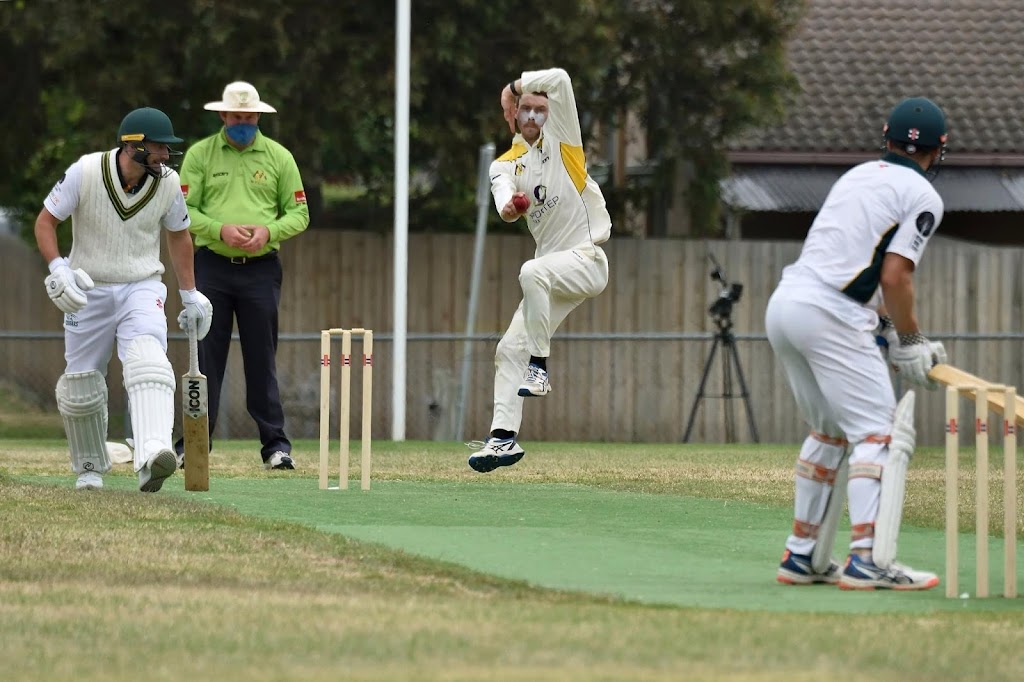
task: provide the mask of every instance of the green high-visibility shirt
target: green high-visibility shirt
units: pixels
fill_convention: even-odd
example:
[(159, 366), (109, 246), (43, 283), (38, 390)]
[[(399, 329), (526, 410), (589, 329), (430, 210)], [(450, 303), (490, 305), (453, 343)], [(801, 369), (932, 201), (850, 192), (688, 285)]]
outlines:
[[(224, 256), (257, 256), (280, 248), (280, 242), (304, 231), (309, 223), (309, 213), (299, 170), (291, 153), (282, 145), (258, 132), (252, 144), (241, 152), (229, 144), (223, 128), (218, 133), (198, 141), (187, 150), (180, 172), (182, 189), (191, 220), (190, 229), (197, 247), (205, 247)], [(220, 229), (225, 224), (265, 225), (271, 236), (264, 250), (256, 255), (229, 246), (220, 240)]]

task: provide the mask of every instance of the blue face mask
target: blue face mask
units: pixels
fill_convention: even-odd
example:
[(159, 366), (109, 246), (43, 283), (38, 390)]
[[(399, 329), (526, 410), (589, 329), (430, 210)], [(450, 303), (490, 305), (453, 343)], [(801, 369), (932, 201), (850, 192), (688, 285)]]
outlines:
[(226, 126), (225, 131), (229, 139), (242, 146), (247, 146), (253, 141), (258, 130), (257, 124), (243, 124), (245, 123)]

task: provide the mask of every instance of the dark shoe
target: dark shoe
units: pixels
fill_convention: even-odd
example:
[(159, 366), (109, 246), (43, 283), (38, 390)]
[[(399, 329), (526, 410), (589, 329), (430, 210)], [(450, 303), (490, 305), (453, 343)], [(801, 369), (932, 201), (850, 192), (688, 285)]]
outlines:
[(294, 463), (290, 454), (282, 451), (278, 451), (273, 453), (269, 459), (264, 462), (264, 467), (269, 470), (273, 469), (280, 470), (294, 470)]

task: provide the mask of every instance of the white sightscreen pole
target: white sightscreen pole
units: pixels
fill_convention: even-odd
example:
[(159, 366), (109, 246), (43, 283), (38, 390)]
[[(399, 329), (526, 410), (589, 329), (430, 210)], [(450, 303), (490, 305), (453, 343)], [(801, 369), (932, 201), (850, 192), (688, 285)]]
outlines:
[(458, 392), (456, 439), (461, 441), (464, 437), (466, 402), (471, 366), (473, 341), (472, 336), (474, 332), (482, 271), (487, 218), (491, 202), (489, 169), (495, 155), (495, 144), (487, 143), (480, 148), (478, 166), (476, 239), (475, 237), (469, 298), (466, 321), (466, 335), (463, 352), (461, 374)]
[(408, 209), (410, 46), (411, 0), (396, 0), (395, 128), (394, 243), (394, 295), (392, 399), (392, 440), (404, 442), (406, 426), (406, 361), (408, 278)]

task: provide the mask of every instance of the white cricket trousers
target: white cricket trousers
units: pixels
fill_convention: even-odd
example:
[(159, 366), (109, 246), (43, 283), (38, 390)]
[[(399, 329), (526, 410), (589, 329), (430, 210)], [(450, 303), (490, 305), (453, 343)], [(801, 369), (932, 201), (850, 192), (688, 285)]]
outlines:
[(154, 336), (166, 351), (167, 345), (167, 320), (164, 308), (167, 295), (166, 286), (159, 280), (145, 280), (140, 282), (99, 286), (87, 293), (89, 303), (78, 313), (64, 315), (66, 373), (96, 370), (105, 376), (116, 340), (119, 359), (124, 360), (126, 350), (133, 339), (145, 335)]
[[(851, 447), (849, 464), (859, 470), (883, 468), (888, 458), (888, 444), (874, 441), (891, 435), (895, 400), (890, 374), (873, 335), (878, 316), (841, 293), (823, 285), (784, 281), (770, 298), (766, 311), (766, 330), (771, 346), (786, 375), (800, 413), (814, 435), (805, 440), (797, 465), (795, 505), (796, 524), (816, 528), (823, 516), (831, 486), (798, 474), (817, 469), (836, 471), (847, 448), (827, 444), (827, 439), (848, 441)], [(847, 487), (851, 524), (855, 528), (851, 547), (873, 547), (872, 527), (877, 516), (880, 484), (878, 478), (851, 476)], [(798, 554), (809, 554), (815, 539), (794, 533), (787, 542), (787, 547)]]
[(549, 357), (551, 337), (568, 314), (586, 300), (598, 296), (605, 288), (608, 281), (608, 263), (604, 250), (594, 244), (565, 251), (560, 251), (530, 260), (523, 264), (519, 276), (523, 297), (505, 333), (498, 344), (495, 357), (494, 413), (491, 430), (500, 429), (518, 432), (522, 423), (523, 397), (518, 396), (518, 389), (523, 381), (530, 356)]

